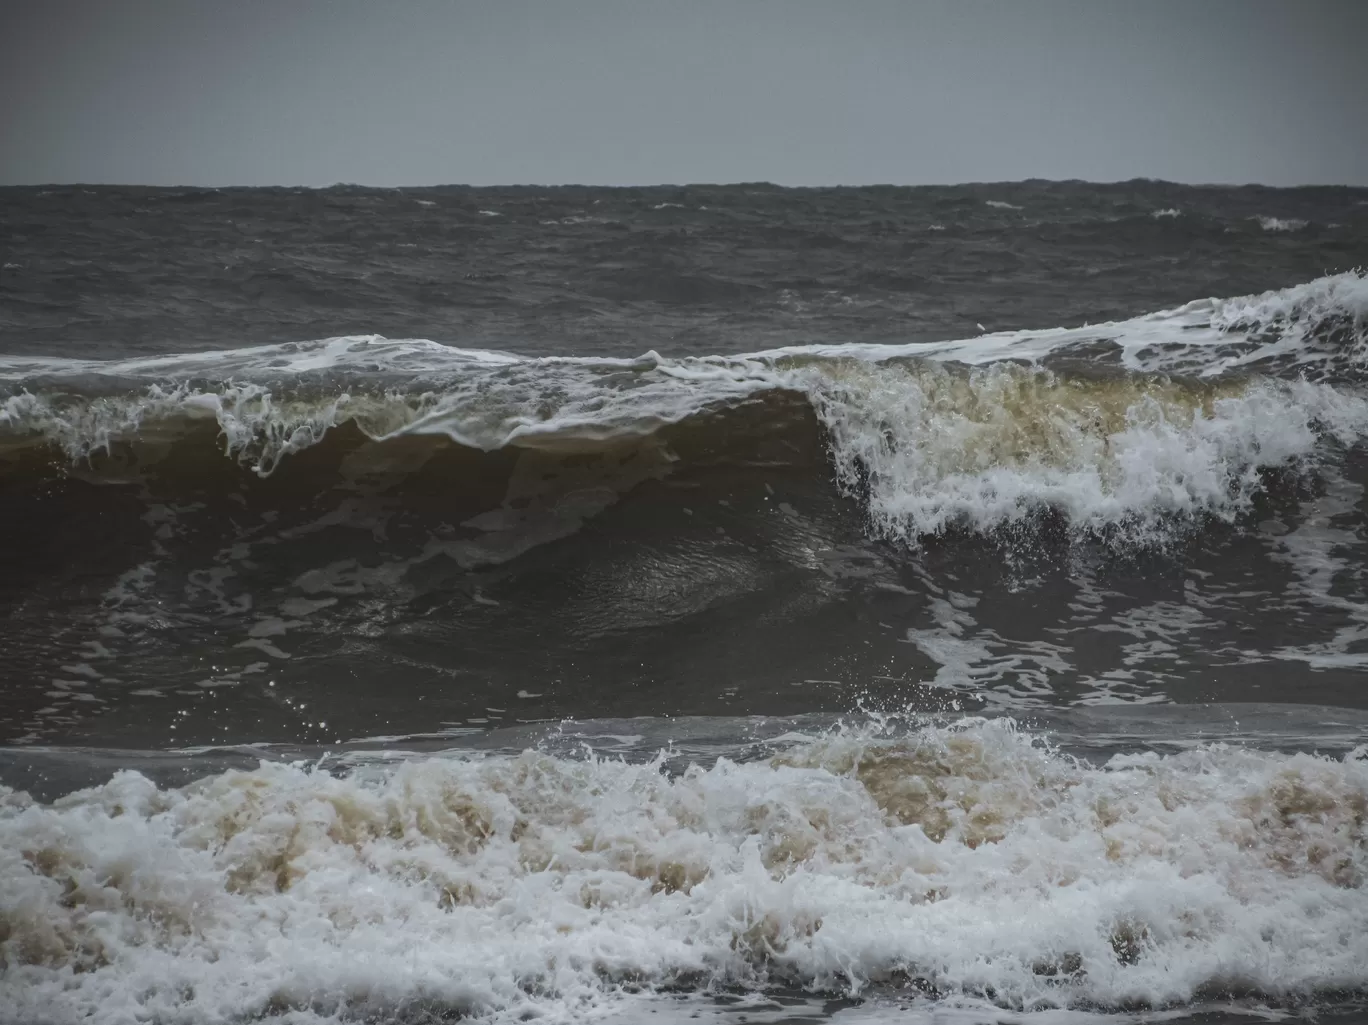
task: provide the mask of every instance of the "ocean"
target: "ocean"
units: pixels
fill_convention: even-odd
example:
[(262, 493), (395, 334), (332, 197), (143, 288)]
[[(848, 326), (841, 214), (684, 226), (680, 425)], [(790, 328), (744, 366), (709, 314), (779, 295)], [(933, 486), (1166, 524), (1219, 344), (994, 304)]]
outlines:
[(1368, 1021), (1368, 275), (1368, 190), (1198, 187), (1142, 181), (820, 189), (749, 185), (633, 188), (202, 189), (0, 188), (0, 1022), (30, 1025), (517, 1022), (1131, 1025)]

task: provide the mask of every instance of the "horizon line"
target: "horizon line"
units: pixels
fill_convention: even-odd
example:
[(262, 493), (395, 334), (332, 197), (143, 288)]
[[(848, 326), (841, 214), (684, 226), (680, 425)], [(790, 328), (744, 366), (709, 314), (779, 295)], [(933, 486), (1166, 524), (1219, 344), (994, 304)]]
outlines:
[(801, 191), (874, 189), (923, 189), (1018, 186), (1035, 184), (1112, 186), (1133, 184), (1168, 185), (1186, 188), (1254, 188), (1288, 190), (1305, 189), (1368, 189), (1368, 181), (1361, 184), (1320, 181), (1278, 185), (1256, 181), (1234, 182), (1209, 181), (1193, 182), (1142, 176), (1120, 179), (1049, 178), (1041, 177), (953, 182), (898, 183), (892, 182), (801, 184), (787, 184), (765, 180), (661, 182), (631, 184), (580, 182), (450, 182), (379, 185), (340, 180), (325, 184), (295, 183), (257, 183), (199, 184), (183, 182), (174, 184), (127, 181), (88, 181), (84, 180), (0, 183), (0, 189), (114, 188), (226, 190), (253, 189), (302, 189), (318, 191), (346, 188), (386, 191), (429, 189), (590, 189), (617, 190), (761, 187), (778, 190)]

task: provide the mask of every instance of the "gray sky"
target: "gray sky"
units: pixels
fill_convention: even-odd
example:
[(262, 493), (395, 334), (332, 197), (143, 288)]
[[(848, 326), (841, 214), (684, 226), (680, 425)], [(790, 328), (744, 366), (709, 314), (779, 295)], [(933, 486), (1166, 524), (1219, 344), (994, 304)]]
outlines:
[(1034, 177), (1106, 180), (1151, 176), (1191, 182), (1368, 183), (1368, 0), (992, 0), (812, 3), (805, 0), (690, 0), (422, 2), (418, 0), (0, 0), (0, 183), (293, 184), (628, 183), (768, 181), (786, 184), (937, 183)]

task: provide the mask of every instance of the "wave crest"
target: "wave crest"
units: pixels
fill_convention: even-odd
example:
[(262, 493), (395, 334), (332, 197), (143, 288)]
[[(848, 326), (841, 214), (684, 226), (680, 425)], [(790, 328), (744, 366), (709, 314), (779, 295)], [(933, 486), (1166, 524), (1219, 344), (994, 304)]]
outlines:
[(1121, 528), (1135, 535), (1162, 518), (1214, 515), (1227, 521), (1249, 507), (1263, 471), (1306, 466), (1328, 440), (1352, 445), (1368, 426), (1368, 409), (1355, 372), (1368, 352), (1368, 277), (1348, 273), (1263, 295), (1200, 302), (1116, 324), (902, 346), (806, 346), (735, 356), (670, 359), (651, 352), (637, 359), (527, 358), (425, 342), (359, 338), (110, 363), (11, 359), (0, 366), (11, 393), (0, 402), (0, 456), (40, 445), (58, 448), (71, 461), (90, 461), (123, 445), (150, 451), (207, 422), (216, 425), (224, 452), (264, 476), (281, 471), (287, 457), (317, 445), (333, 428), (349, 423), (375, 442), (430, 436), (486, 453), (511, 447), (569, 454), (596, 451), (673, 429), (706, 429), (712, 415), (780, 395), (802, 395), (824, 425), (839, 485), (867, 497), (876, 531), (908, 541), (956, 527), (988, 531), (1051, 509), (1085, 532)]
[(1324, 436), (1348, 445), (1368, 430), (1368, 399), (1304, 382), (1232, 382), (1217, 386), (1182, 384), (1168, 379), (1127, 377), (1103, 381), (1062, 377), (1046, 370), (999, 364), (958, 374), (939, 366), (908, 367), (856, 365), (813, 384), (811, 394), (830, 435), (838, 479), (848, 491), (867, 495), (871, 519), (880, 533), (907, 541), (955, 527), (986, 531), (1019, 522), (1046, 509), (1061, 513), (1076, 530), (1099, 531), (1116, 528), (1143, 535), (1166, 517), (1214, 516), (1229, 521), (1247, 509), (1262, 486), (1261, 471), (1297, 467), (1312, 457)]

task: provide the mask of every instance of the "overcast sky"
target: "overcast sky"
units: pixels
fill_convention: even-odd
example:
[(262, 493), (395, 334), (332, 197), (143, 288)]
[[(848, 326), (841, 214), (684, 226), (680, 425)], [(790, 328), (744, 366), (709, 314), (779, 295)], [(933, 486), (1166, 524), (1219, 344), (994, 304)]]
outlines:
[(785, 184), (938, 183), (1035, 177), (1104, 180), (1151, 177), (1193, 182), (1368, 183), (1368, 0), (1057, 0), (809, 2), (805, 0), (690, 0), (422, 2), (418, 0), (0, 0), (0, 182), (198, 184), (676, 183), (766, 180)]

